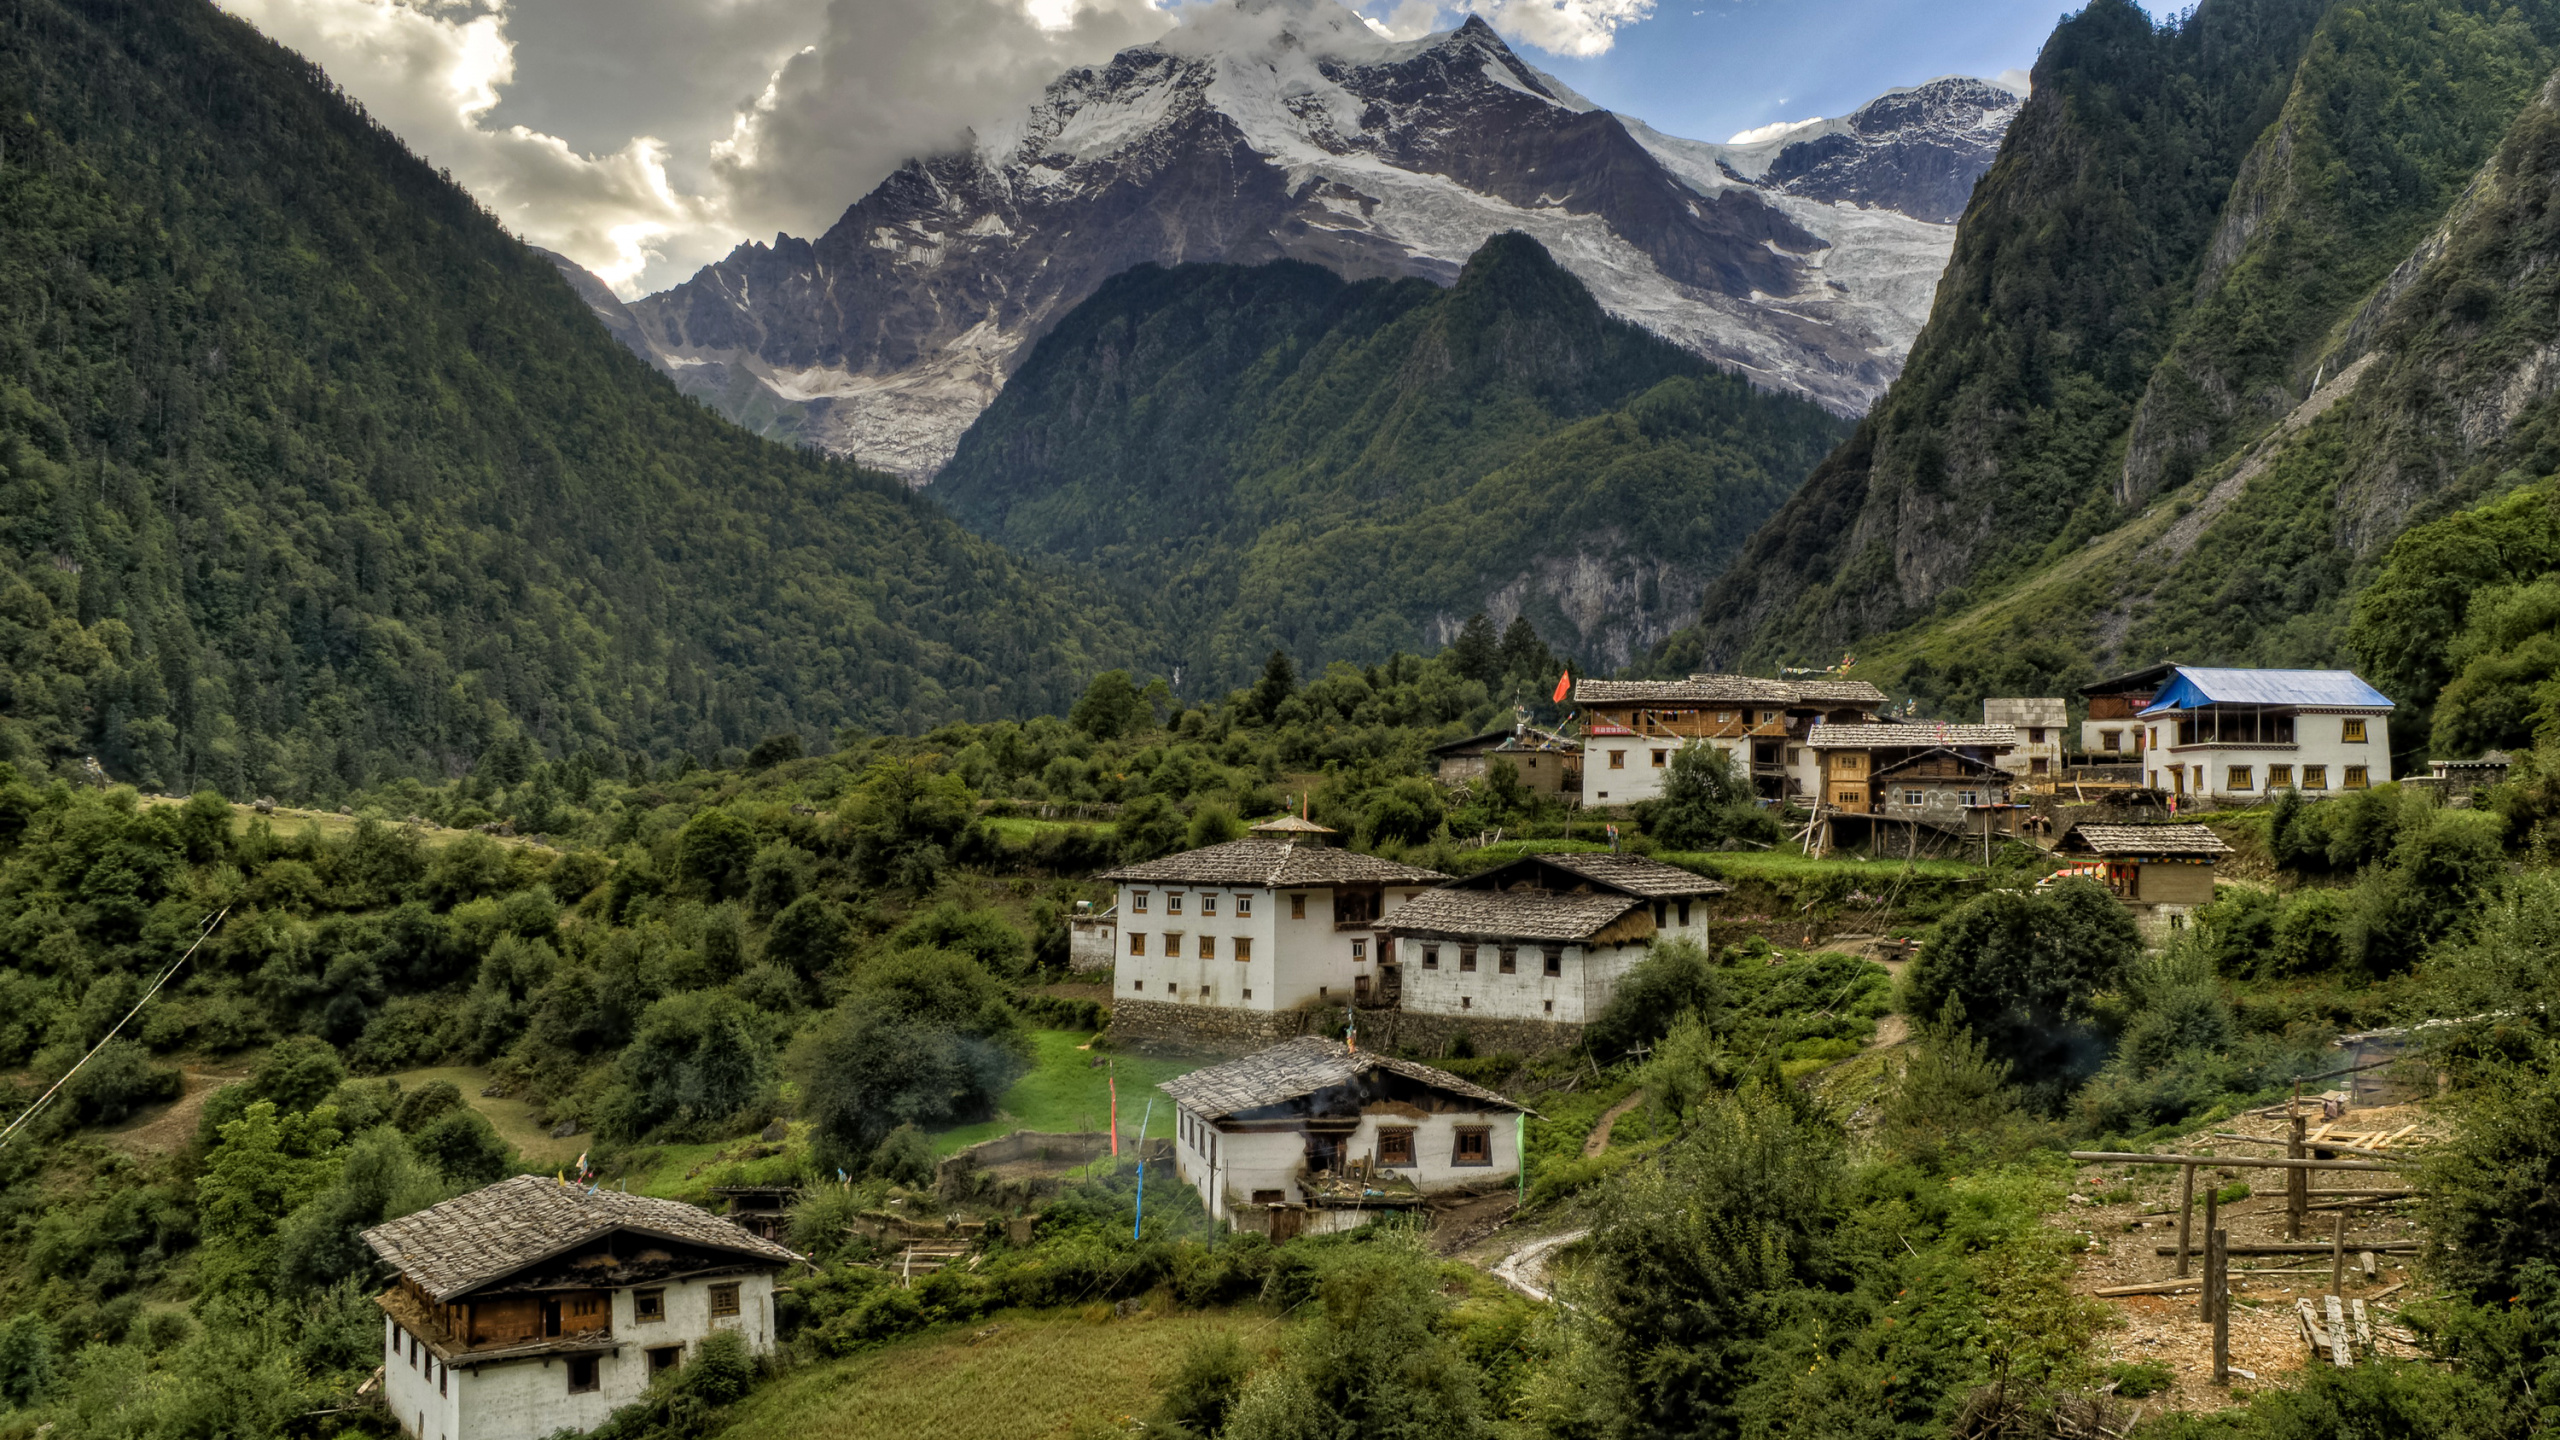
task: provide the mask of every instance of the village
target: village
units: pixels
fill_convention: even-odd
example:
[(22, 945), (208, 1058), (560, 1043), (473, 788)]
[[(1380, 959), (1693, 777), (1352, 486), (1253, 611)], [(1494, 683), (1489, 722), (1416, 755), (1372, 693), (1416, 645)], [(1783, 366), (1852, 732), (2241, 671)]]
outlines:
[[(1212, 1229), (1285, 1244), (1382, 1225), (1411, 1227), (1521, 1299), (1549, 1304), (1582, 1235), (1530, 1201), (1533, 1182), (1553, 1184), (1558, 1144), (1600, 1158), (1654, 1083), (1622, 1079), (1558, 1116), (1503, 1090), (1506, 1074), (1589, 1065), (1593, 1029), (1625, 1014), (1618, 992), (1657, 954), (1833, 954), (1865, 1008), (1785, 1072), (1830, 1094), (1876, 1082), (1912, 1024), (1885, 1010), (1919, 946), (1887, 903), (1774, 947), (1772, 916), (1738, 914), (1735, 883), (1618, 842), (1619, 826), (1704, 758), (1784, 826), (1764, 852), (1873, 868), (1880, 878), (1925, 862), (2042, 891), (2073, 880), (2101, 886), (2151, 950), (2168, 943), (2242, 879), (2216, 873), (2239, 854), (2211, 822), (2272, 805), (2392, 785), (2390, 701), (2351, 673), (2160, 666), (2085, 686), (2075, 698), (1989, 698), (1978, 723), (1908, 719), (1864, 681), (1695, 675), (1681, 681), (1578, 681), (1567, 726), (1493, 729), (1430, 752), (1439, 785), (1524, 785), (1609, 839), (1508, 857), (1460, 876), (1359, 851), (1302, 812), (1260, 819), (1241, 837), (1100, 871), (1111, 898), (1069, 919), (1069, 988), (1096, 995), (1105, 1025), (1069, 1056), (1088, 1109), (1072, 1131), (1015, 1124), (941, 1155), (929, 1180), (833, 1209), (828, 1246), (906, 1291), (1031, 1242), (1048, 1207), (1099, 1182), (1125, 1185), (1132, 1235), (1145, 1235), (1156, 1184), (1176, 1184)], [(596, 1427), (727, 1334), (752, 1357), (782, 1349), (781, 1303), (810, 1281), (808, 1206), (836, 1187), (797, 1171), (785, 1122), (754, 1143), (722, 1150), (678, 1187), (702, 1203), (648, 1196), (584, 1169), (516, 1176), (364, 1232), (386, 1270), (379, 1400), (402, 1432), (431, 1440), (516, 1440)], [(2406, 1079), (2387, 1079), (2407, 1032), (2343, 1038), (2337, 1086), (2305, 1090), (2154, 1150), (2073, 1152), (2088, 1180), (2067, 1199), (2116, 1231), (2082, 1266), (2079, 1291), (2125, 1308), (2182, 1404), (2209, 1409), (2233, 1377), (2407, 1352), (2381, 1305), (2407, 1282), (2407, 1156), (2436, 1136)], [(2505, 756), (2489, 754), (2400, 781), (2439, 807), (2464, 808), (2502, 776)], [(2124, 1236), (2173, 1235), (2154, 1261)], [(2284, 1301), (2276, 1337), (2261, 1301)]]

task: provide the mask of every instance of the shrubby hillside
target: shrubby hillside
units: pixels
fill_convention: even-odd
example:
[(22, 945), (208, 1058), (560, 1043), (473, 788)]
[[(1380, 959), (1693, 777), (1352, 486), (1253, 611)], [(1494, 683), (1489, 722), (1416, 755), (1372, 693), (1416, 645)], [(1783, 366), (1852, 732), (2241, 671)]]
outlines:
[(1440, 646), (1477, 610), (1525, 615), (1562, 650), (1609, 669), (1623, 664), (1687, 617), (1699, 592), (1841, 434), (1840, 424), (1814, 405), (1762, 393), (1679, 348), (1612, 317), (1531, 237), (1495, 235), (1446, 290), (1421, 280), (1348, 282), (1310, 264), (1141, 266), (1107, 282), (1036, 346), (927, 491), (978, 531), (1028, 552), (1090, 563), (1146, 613), (1159, 613), (1192, 685), (1208, 693), (1245, 680), (1274, 646), (1314, 664)]
[(1062, 710), (1095, 671), (1142, 653), (1126, 610), (970, 537), (886, 478), (753, 438), (697, 406), (613, 342), (554, 270), (339, 94), (318, 70), (200, 0), (9, 0), (0, 15), (0, 474), (0, 753), (33, 774), (88, 754), (145, 787), (334, 795), (391, 775), (451, 776), (509, 736), (561, 755), (592, 745), (709, 757), (785, 728), (818, 738), (845, 724), (918, 731), (946, 720)]

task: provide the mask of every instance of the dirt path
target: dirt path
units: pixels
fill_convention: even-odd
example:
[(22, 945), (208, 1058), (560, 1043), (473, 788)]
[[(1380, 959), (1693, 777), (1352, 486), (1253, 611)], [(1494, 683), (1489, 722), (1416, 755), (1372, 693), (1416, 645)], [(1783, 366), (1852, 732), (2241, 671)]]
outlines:
[(216, 1071), (189, 1069), (183, 1070), (181, 1097), (158, 1110), (103, 1134), (106, 1143), (135, 1155), (175, 1152), (193, 1139), (206, 1101), (216, 1088), (247, 1076), (246, 1067)]
[(1590, 1233), (1588, 1229), (1577, 1229), (1533, 1241), (1512, 1252), (1490, 1269), (1493, 1276), (1524, 1296), (1543, 1303), (1554, 1299), (1546, 1283), (1546, 1260), (1553, 1252), (1583, 1239)]
[(1643, 1089), (1638, 1089), (1604, 1112), (1583, 1145), (1582, 1154), (1584, 1158), (1596, 1157), (1604, 1151), (1618, 1120), (1643, 1102), (1646, 1097)]

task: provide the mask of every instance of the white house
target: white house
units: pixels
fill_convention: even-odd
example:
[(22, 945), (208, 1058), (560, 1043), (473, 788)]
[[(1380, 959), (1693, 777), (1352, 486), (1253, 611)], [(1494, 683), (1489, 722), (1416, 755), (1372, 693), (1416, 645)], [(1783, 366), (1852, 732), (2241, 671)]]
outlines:
[(737, 1331), (753, 1353), (769, 1353), (775, 1345), (774, 1286), (776, 1273), (803, 1262), (794, 1252), (691, 1205), (520, 1175), (363, 1232), (364, 1241), (399, 1274), (395, 1285), (375, 1299), (385, 1314), (385, 1403), (403, 1433), (425, 1440), (535, 1440), (559, 1430), (589, 1430), (640, 1395), (654, 1375), (683, 1364), (703, 1341), (718, 1331)]
[(1621, 976), (1660, 938), (1708, 939), (1709, 903), (1728, 886), (1645, 857), (1610, 853), (1530, 855), (1449, 886), (1428, 891), (1399, 911), (1393, 922), (1395, 963), (1389, 986), (1402, 1010), (1418, 1013), (1586, 1024), (1606, 1006)]
[(2141, 753), (2149, 787), (2217, 803), (2248, 803), (2293, 787), (2310, 796), (2368, 788), (2391, 780), (2388, 722), (2395, 704), (2351, 672), (2340, 670), (2249, 670), (2174, 666), (2167, 669), (2152, 700), (2133, 718), (2143, 729)]
[(1527, 1107), (1444, 1071), (1315, 1037), (1300, 1037), (1241, 1058), (1192, 1072), (1160, 1085), (1176, 1102), (1176, 1168), (1218, 1221), (1267, 1229), (1275, 1239), (1356, 1227), (1379, 1214), (1419, 1208), (1431, 1196), (1493, 1189), (1517, 1180), (1520, 1164), (1520, 1123)]
[(1883, 692), (1863, 680), (1794, 680), (1702, 673), (1677, 681), (1578, 680), (1572, 694), (1586, 721), (1580, 795), (1586, 806), (1619, 807), (1659, 797), (1672, 755), (1689, 744), (1710, 744), (1751, 777), (1763, 797), (1812, 796), (1819, 779), (1805, 739), (1816, 725), (1872, 723), (1885, 703)]
[(2019, 732), (2018, 746), (1990, 762), (2021, 780), (2044, 781), (2060, 774), (2068, 725), (2067, 704), (2062, 698), (2012, 698), (1986, 698), (1983, 702), (1983, 723), (1987, 726), (2007, 726)]
[(1370, 994), (1378, 982), (1382, 931), (1400, 907), (1447, 878), (1437, 872), (1324, 845), (1326, 828), (1290, 818), (1257, 826), (1250, 837), (1105, 872), (1100, 878), (1114, 883), (1120, 945), (1113, 978), (1117, 1004), (1201, 1006), (1275, 1014), (1314, 1000), (1348, 1001)]

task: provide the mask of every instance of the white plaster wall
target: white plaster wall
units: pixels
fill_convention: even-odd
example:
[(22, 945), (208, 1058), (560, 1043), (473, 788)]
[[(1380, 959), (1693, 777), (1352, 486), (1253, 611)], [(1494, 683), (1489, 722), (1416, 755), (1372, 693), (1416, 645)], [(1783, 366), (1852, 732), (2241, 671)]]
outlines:
[(1305, 1199), (1296, 1181), (1307, 1154), (1303, 1135), (1294, 1131), (1240, 1131), (1228, 1129), (1219, 1134), (1220, 1162), (1213, 1192), (1221, 1201), (1212, 1211), (1222, 1217), (1241, 1205), (1250, 1204), (1256, 1190), (1281, 1190), (1292, 1204)]
[[(1273, 917), (1273, 894), (1255, 887), (1135, 886), (1118, 886), (1116, 916), (1121, 929), (1113, 983), (1114, 993), (1161, 1003), (1202, 1004), (1267, 1012), (1282, 1006), (1276, 998), (1284, 965)], [(1198, 959), (1198, 937), (1204, 933), (1217, 938), (1215, 958)], [(1178, 929), (1183, 937), (1181, 954), (1164, 955), (1164, 935)], [(1241, 962), (1234, 959), (1234, 939), (1241, 937), (1251, 941), (1252, 959)], [(1201, 895), (1216, 894), (1219, 912), (1212, 917), (1198, 914)], [(1148, 955), (1129, 955), (1129, 935), (1147, 935)], [(1168, 894), (1183, 895), (1183, 913), (1176, 917), (1165, 912)], [(1133, 910), (1133, 892), (1143, 889), (1149, 894), (1148, 914)], [(1251, 898), (1252, 915), (1240, 917), (1235, 913), (1238, 897)]]
[[(2326, 790), (2303, 792), (2310, 797), (2347, 793), (2344, 771), (2348, 765), (2362, 765), (2368, 769), (2368, 789), (2391, 780), (2388, 716), (2377, 714), (2362, 715), (2297, 714), (2293, 747), (2176, 746), (2175, 716), (2156, 717), (2146, 723), (2161, 744), (2144, 756), (2148, 783), (2176, 792), (2168, 767), (2182, 764), (2190, 769), (2186, 793), (2244, 802), (2268, 797), (2267, 776), (2269, 765), (2292, 765), (2295, 786), (2300, 787), (2304, 765), (2326, 765), (2328, 773)], [(2228, 786), (2228, 769), (2237, 764), (2251, 767), (2251, 789), (2234, 791)], [(2365, 719), (2367, 740), (2353, 743), (2342, 739), (2346, 719)], [(2207, 768), (2205, 781), (2200, 785), (2192, 771), (2199, 763)]]
[[(1647, 942), (1599, 947), (1565, 946), (1561, 976), (1545, 976), (1542, 947), (1521, 945), (1518, 974), (1500, 974), (1498, 946), (1480, 943), (1476, 972), (1458, 970), (1458, 942), (1404, 937), (1398, 941), (1402, 974), (1401, 1007), (1418, 1013), (1576, 1024), (1589, 1023), (1605, 1008), (1619, 980), (1648, 950)], [(1708, 904), (1702, 899), (1692, 901), (1690, 926), (1671, 923), (1659, 929), (1658, 939), (1692, 938), (1703, 944), (1708, 940)], [(1440, 948), (1440, 964), (1435, 970), (1422, 967), (1422, 950), (1427, 943)]]
[[(1687, 744), (1709, 744), (1748, 763), (1748, 754), (1740, 740), (1731, 742), (1642, 735), (1620, 736), (1595, 735), (1586, 737), (1583, 766), (1583, 800), (1587, 806), (1620, 807), (1660, 797), (1672, 754)], [(1624, 770), (1610, 770), (1607, 753), (1613, 749), (1626, 751)], [(1657, 769), (1651, 761), (1654, 749), (1666, 750), (1665, 764)]]
[(460, 1389), (468, 1380), (467, 1372), (455, 1371), (442, 1394), (431, 1372), (442, 1364), (421, 1346), (418, 1361), (413, 1365), (409, 1358), (409, 1336), (394, 1322), (385, 1317), (385, 1403), (402, 1432), (426, 1440), (462, 1440), (459, 1405)]
[[(1344, 1153), (1356, 1159), (1375, 1159), (1380, 1128), (1411, 1129), (1415, 1131), (1415, 1166), (1395, 1168), (1391, 1173), (1407, 1177), (1426, 1193), (1454, 1187), (1481, 1184), (1517, 1176), (1519, 1163), (1515, 1114), (1504, 1110), (1461, 1114), (1432, 1114), (1418, 1120), (1387, 1114), (1365, 1115)], [(1491, 1166), (1453, 1166), (1456, 1133), (1461, 1127), (1490, 1129)]]
[(1119, 948), (1117, 914), (1110, 916), (1089, 916), (1070, 919), (1070, 968), (1079, 971), (1106, 970), (1114, 968)]
[[(717, 1329), (741, 1332), (753, 1353), (770, 1353), (774, 1347), (772, 1275), (752, 1273), (670, 1284), (665, 1287), (665, 1321), (637, 1324), (632, 1289), (611, 1292), (612, 1328), (619, 1351), (598, 1354), (598, 1388), (574, 1395), (568, 1391), (567, 1357), (558, 1355), (503, 1361), (474, 1368), (458, 1366), (451, 1372), (448, 1395), (436, 1395), (436, 1382), (409, 1368), (405, 1358), (386, 1364), (386, 1401), (404, 1430), (415, 1433), (419, 1411), (425, 1409), (429, 1425), (421, 1440), (538, 1440), (561, 1428), (588, 1430), (643, 1393), (650, 1377), (645, 1350), (682, 1344), (690, 1360), (694, 1345)], [(710, 1313), (710, 1286), (734, 1281), (740, 1288), (740, 1315), (715, 1319)]]
[[(2131, 763), (2148, 755), (2148, 723), (2125, 717), (2105, 720), (2084, 720), (2080, 728), (2080, 748), (2094, 763)], [(2121, 731), (2119, 751), (2109, 752), (2103, 748), (2104, 732), (2109, 730)], [(2136, 739), (2137, 733), (2144, 737), (2139, 743)]]

